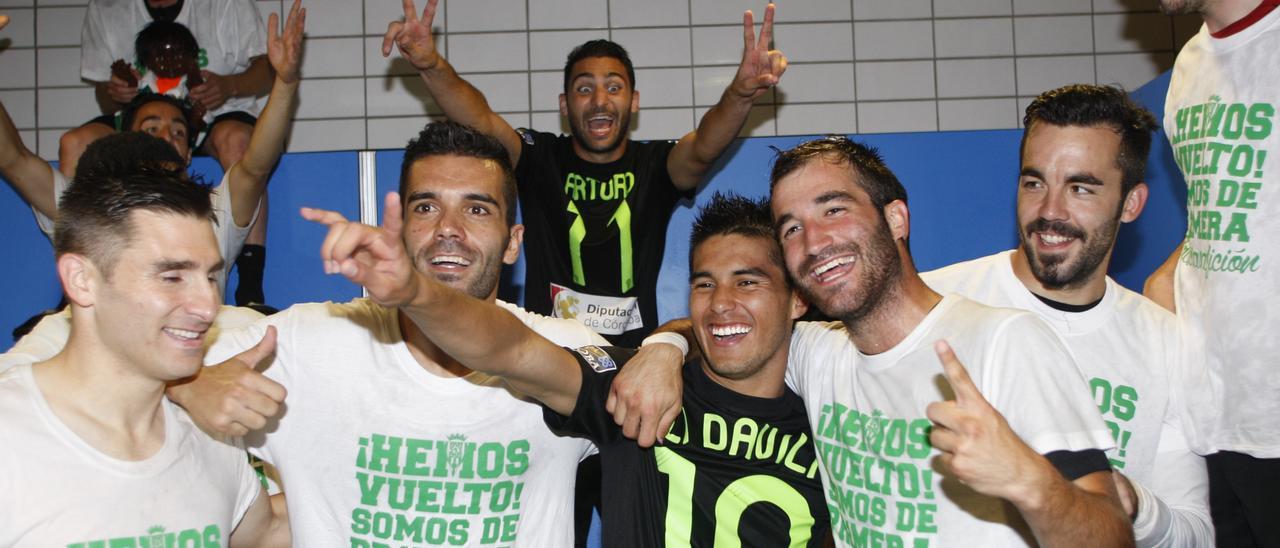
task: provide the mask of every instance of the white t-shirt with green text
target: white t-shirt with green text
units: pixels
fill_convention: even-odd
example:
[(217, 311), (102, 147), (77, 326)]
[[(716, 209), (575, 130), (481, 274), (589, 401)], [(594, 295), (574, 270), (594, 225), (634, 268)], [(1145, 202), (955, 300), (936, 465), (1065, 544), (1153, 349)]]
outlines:
[(198, 429), (182, 409), (162, 398), (166, 440), (157, 453), (141, 461), (125, 461), (103, 454), (73, 432), (53, 412), (33, 378), (31, 364), (22, 364), (0, 373), (0, 494), (0, 546), (65, 546), (71, 548), (99, 546), (226, 546), (230, 535), (262, 489), (242, 450), (214, 440)]
[(1139, 512), (1134, 524), (1139, 546), (1210, 545), (1214, 542), (1208, 506), (1208, 481), (1204, 460), (1190, 451), (1180, 427), (1179, 406), (1170, 391), (1170, 379), (1178, 360), (1175, 317), (1159, 305), (1107, 278), (1103, 299), (1083, 313), (1058, 310), (1040, 300), (1015, 276), (1010, 250), (920, 274), (927, 284), (939, 293), (955, 293), (990, 306), (1016, 308), (1033, 312), (1062, 336), (1088, 381), (1090, 391), (1117, 445), (1106, 453), (1114, 469), (1124, 474), (1140, 492)]
[[(286, 495), (294, 544), (300, 546), (415, 546), (438, 545), (557, 547), (573, 544), (573, 490), (578, 462), (595, 449), (584, 439), (556, 436), (543, 424), (542, 406), (511, 394), (499, 379), (477, 373), (461, 378), (443, 378), (425, 371), (410, 353), (399, 331), (398, 312), (359, 298), (350, 303), (299, 304), (241, 331), (224, 332), (205, 360), (215, 364), (256, 343), (270, 324), (278, 329), (277, 352), (264, 373), (289, 391), (279, 420), (245, 440), (251, 452), (278, 468)], [(576, 321), (545, 318), (499, 302), (535, 331), (562, 346), (605, 344), (600, 337)]]
[(1175, 298), (1187, 371), (1188, 436), (1194, 450), (1204, 455), (1223, 450), (1245, 453), (1258, 458), (1280, 458), (1280, 299), (1275, 294), (1280, 285), (1280, 152), (1280, 53), (1280, 10), (1274, 10), (1247, 28), (1226, 38), (1213, 38), (1205, 26), (1183, 47), (1175, 63), (1165, 105), (1164, 128), (1187, 186), (1188, 229), (1175, 274)]
[(989, 307), (949, 294), (897, 346), (876, 355), (861, 354), (841, 323), (798, 322), (791, 342), (787, 381), (803, 397), (811, 421), (836, 542), (841, 546), (1012, 546), (1033, 544), (1030, 531), (1013, 505), (978, 493), (932, 467), (938, 453), (929, 442), (928, 403), (954, 398), (932, 345), (937, 339), (947, 340), (985, 398), (1004, 415), (1012, 429), (1036, 452), (1106, 450), (1114, 445), (1082, 378), (1059, 336), (1031, 313)]

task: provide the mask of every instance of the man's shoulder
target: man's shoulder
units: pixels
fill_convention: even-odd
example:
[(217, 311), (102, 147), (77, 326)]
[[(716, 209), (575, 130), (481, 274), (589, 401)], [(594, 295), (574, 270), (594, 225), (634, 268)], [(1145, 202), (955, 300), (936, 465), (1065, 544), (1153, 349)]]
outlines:
[(1005, 250), (993, 254), (954, 263), (929, 271), (919, 274), (927, 283), (937, 279), (972, 276), (995, 268), (1000, 265), (1000, 259), (1006, 260), (1012, 250)]
[(1122, 285), (1108, 277), (1108, 290), (1116, 292), (1114, 308), (1115, 314), (1123, 318), (1132, 318), (1136, 323), (1157, 326), (1162, 329), (1173, 329), (1177, 319), (1174, 314), (1143, 295)]
[(990, 306), (961, 295), (952, 294), (944, 298), (949, 301), (934, 327), (940, 331), (935, 334), (942, 337), (953, 336), (963, 339), (971, 337), (976, 340), (988, 341), (1002, 337), (1016, 337), (1025, 335), (1057, 337), (1051, 328), (1034, 312), (1021, 309)]
[(560, 346), (574, 348), (590, 345), (605, 346), (609, 344), (602, 337), (580, 322), (570, 319), (549, 317), (523, 309), (511, 303), (497, 300), (495, 304), (516, 316), (528, 327), (541, 336)]
[(520, 138), (523, 144), (527, 146), (548, 147), (559, 145), (568, 145), (570, 141), (571, 137), (567, 135), (539, 131), (527, 128), (516, 128), (516, 132)]

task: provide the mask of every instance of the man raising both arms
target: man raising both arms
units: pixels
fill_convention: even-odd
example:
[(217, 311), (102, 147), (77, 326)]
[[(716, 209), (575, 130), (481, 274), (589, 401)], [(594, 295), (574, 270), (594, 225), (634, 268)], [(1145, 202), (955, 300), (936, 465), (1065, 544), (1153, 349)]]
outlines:
[(541, 338), (501, 308), (472, 299), (426, 276), (413, 273), (407, 256), (390, 231), (332, 219), (323, 258), (341, 264), (344, 275), (368, 287), (371, 297), (401, 306), (435, 343), (474, 369), (503, 377), (513, 388), (536, 398), (547, 407), (546, 422), (555, 429), (591, 438), (600, 449), (603, 472), (602, 544), (606, 546), (823, 546), (830, 528), (803, 402), (783, 384), (792, 322), (807, 309), (788, 284), (766, 206), (746, 199), (717, 196), (701, 211), (691, 237), (689, 306), (696, 340), (704, 360), (683, 367), (683, 409), (661, 446), (646, 450), (626, 438), (605, 407), (619, 365), (633, 356), (632, 350), (588, 346), (569, 351)]
[(1143, 179), (1155, 118), (1118, 88), (1080, 84), (1044, 92), (1028, 106), (1021, 152), (1022, 167), (1017, 187), (1020, 246), (1014, 249), (922, 274), (929, 287), (944, 293), (957, 293), (989, 305), (1033, 311), (1061, 335), (1088, 379), (1096, 402), (1118, 446), (1108, 452), (1121, 498), (1133, 521), (1139, 546), (1206, 546), (1214, 544), (1208, 509), (1208, 481), (1203, 458), (1191, 453), (1180, 427), (1180, 405), (1172, 389), (1178, 361), (1174, 317), (1156, 304), (1114, 282), (1106, 273), (1121, 222), (1131, 222), (1140, 214), (1148, 194)]
[[(841, 137), (816, 140), (781, 153), (773, 169), (771, 207), (789, 273), (805, 299), (841, 322), (798, 324), (792, 340), (788, 379), (805, 401), (814, 430), (836, 540), (843, 546), (944, 544), (974, 546), (1132, 546), (1133, 532), (1119, 503), (1104, 450), (1114, 444), (1069, 353), (1049, 327), (1028, 312), (989, 308), (958, 296), (939, 297), (919, 279), (907, 249), (910, 222), (905, 189), (874, 151)], [(957, 359), (966, 360), (973, 377)]]
[(1187, 383), (1188, 437), (1194, 451), (1205, 456), (1210, 480), (1210, 503), (1219, 546), (1280, 546), (1280, 403), (1280, 348), (1277, 288), (1280, 282), (1280, 170), (1276, 165), (1280, 150), (1280, 8), (1278, 0), (1160, 0), (1161, 9), (1170, 14), (1200, 14), (1205, 23), (1177, 55), (1167, 94), (1163, 124), (1187, 187), (1188, 224), (1183, 243), (1148, 281), (1143, 293), (1172, 310), (1176, 307), (1184, 365), (1191, 376)]
[[(164, 398), (166, 383), (194, 374), (200, 368), (205, 334), (217, 315), (219, 295), (215, 279), (223, 264), (210, 227), (213, 216), (207, 189), (176, 171), (148, 165), (128, 174), (79, 176), (63, 196), (54, 240), (58, 274), (72, 310), (70, 339), (61, 352), (44, 362), (20, 364), (0, 374), (0, 487), (6, 495), (0, 502), (0, 546), (110, 546), (169, 545), (288, 546), (290, 537), (284, 520), (274, 516), (267, 496), (241, 450), (208, 438), (183, 411)], [(275, 337), (270, 335), (236, 358), (252, 363), (271, 353)]]
[(447, 117), (499, 139), (508, 153), (517, 174), (523, 223), (527, 226), (525, 300), (527, 308), (541, 314), (578, 319), (621, 346), (634, 347), (657, 326), (656, 287), (669, 218), (678, 199), (692, 192), (710, 167), (741, 130), (754, 100), (778, 82), (788, 62), (781, 52), (768, 49), (772, 36), (774, 6), (768, 5), (759, 38), (755, 36), (751, 11), (744, 15), (744, 55), (738, 71), (718, 103), (705, 114), (697, 128), (677, 141), (633, 142), (628, 138), (631, 116), (640, 106), (631, 60), (621, 45), (601, 39), (584, 43), (570, 53), (564, 69), (564, 92), (560, 97), (560, 113), (569, 120), (570, 137), (525, 130), (516, 131), (489, 107), (483, 95), (460, 76), (436, 48), (431, 25), (436, 12), (437, 0), (429, 0), (420, 20), (413, 0), (403, 0), (405, 19), (390, 24), (383, 43), (383, 55), (389, 55), (393, 44), (419, 72), (430, 93)]

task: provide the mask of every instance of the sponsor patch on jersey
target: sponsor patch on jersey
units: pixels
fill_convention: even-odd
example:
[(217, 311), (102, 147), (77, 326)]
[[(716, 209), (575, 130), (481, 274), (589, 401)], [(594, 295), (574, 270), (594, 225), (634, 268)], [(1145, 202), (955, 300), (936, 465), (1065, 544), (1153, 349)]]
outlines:
[(587, 363), (595, 372), (600, 373), (616, 370), (617, 366), (612, 357), (601, 347), (594, 345), (589, 345), (574, 349)]
[(577, 320), (598, 333), (605, 335), (619, 335), (628, 331), (645, 327), (637, 297), (619, 297), (595, 295), (577, 291), (551, 282), (550, 291), (553, 304), (552, 313), (553, 317)]
[(516, 130), (521, 137), (524, 143), (531, 146), (535, 144), (534, 139), (534, 135), (532, 131), (522, 128)]

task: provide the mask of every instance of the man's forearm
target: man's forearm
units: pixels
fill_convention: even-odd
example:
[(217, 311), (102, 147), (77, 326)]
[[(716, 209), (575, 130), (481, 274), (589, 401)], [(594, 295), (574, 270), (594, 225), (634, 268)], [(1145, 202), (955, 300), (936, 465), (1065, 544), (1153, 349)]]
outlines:
[(695, 188), (706, 172), (738, 135), (746, 121), (753, 103), (751, 99), (734, 94), (731, 89), (726, 89), (719, 102), (704, 114), (696, 129), (683, 137), (670, 155), (668, 168), (673, 180), (677, 187), (684, 189)]
[(492, 110), (483, 94), (469, 82), (461, 77), (446, 59), (441, 57), (437, 65), (431, 69), (420, 71), (420, 75), (433, 99), (450, 120), (469, 126), (486, 135), (496, 138), (507, 150), (514, 165), (518, 160), (520, 148), (518, 139), (508, 124)]
[(1040, 546), (1048, 548), (1057, 547), (1100, 546), (1117, 547), (1134, 546), (1133, 532), (1128, 519), (1115, 496), (1110, 472), (1095, 472), (1072, 482), (1065, 479), (1050, 464), (1050, 469), (1017, 500), (1012, 501), (1032, 530)]
[(274, 72), (266, 55), (253, 57), (248, 68), (243, 72), (224, 76), (229, 80), (228, 97), (257, 97), (268, 93), (273, 88)]
[(445, 352), (469, 368), (489, 374), (506, 377), (521, 370), (521, 363), (538, 361), (536, 356), (530, 354), (537, 336), (512, 314), (490, 302), (480, 300), (447, 286), (431, 277), (414, 271), (413, 275), (419, 288), (411, 301), (400, 308), (427, 337)]
[(253, 129), (249, 145), (239, 163), (232, 168), (228, 181), (231, 186), (232, 216), (236, 225), (243, 226), (249, 224), (274, 167), (283, 153), (295, 106), (299, 82), (285, 82), (276, 77), (269, 99)]
[(715, 162), (718, 158), (739, 134), (749, 115), (755, 101), (734, 94), (730, 89), (726, 89), (717, 104), (705, 113), (696, 129), (697, 137), (693, 151), (696, 160), (709, 165)]

